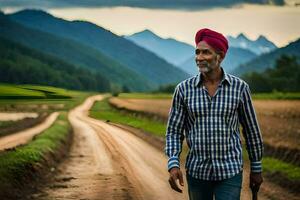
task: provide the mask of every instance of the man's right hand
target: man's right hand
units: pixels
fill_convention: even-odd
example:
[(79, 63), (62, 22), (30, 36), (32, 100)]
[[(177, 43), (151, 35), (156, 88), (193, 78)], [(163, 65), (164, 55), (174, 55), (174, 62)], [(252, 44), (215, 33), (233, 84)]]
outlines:
[(179, 185), (184, 186), (183, 177), (183, 175), (180, 169), (176, 167), (175, 167), (173, 168), (169, 171), (170, 175), (169, 179), (169, 183), (172, 189), (178, 192), (182, 193), (182, 189), (180, 189), (180, 188), (177, 182), (178, 182), (177, 180), (179, 180)]

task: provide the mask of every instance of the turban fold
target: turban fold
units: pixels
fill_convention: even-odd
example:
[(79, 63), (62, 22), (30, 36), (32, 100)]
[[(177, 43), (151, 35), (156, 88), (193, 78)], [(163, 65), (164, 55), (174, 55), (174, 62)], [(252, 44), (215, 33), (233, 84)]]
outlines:
[(222, 34), (212, 30), (205, 28), (204, 29), (200, 29), (196, 34), (195, 39), (196, 46), (200, 41), (204, 41), (213, 48), (217, 51), (219, 51), (224, 52), (224, 56), (223, 54), (224, 57), (228, 49), (228, 42), (227, 40)]

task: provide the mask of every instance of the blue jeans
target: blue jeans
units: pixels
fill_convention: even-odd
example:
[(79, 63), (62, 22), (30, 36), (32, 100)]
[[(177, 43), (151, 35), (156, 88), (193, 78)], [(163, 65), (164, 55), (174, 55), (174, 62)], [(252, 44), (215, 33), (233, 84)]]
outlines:
[(240, 173), (231, 178), (220, 181), (208, 181), (204, 180), (196, 179), (192, 177), (187, 174), (188, 191), (190, 200), (213, 200), (215, 197), (215, 200), (238, 200), (240, 199), (240, 195), (242, 184), (243, 173), (241, 171)]

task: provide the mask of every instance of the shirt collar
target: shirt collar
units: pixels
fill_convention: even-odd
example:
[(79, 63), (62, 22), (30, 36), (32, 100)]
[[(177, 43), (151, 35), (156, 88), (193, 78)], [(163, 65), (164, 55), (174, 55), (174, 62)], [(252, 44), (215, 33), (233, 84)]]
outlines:
[[(228, 75), (222, 67), (221, 66), (222, 73), (222, 77), (221, 84), (223, 84), (223, 82), (227, 82), (230, 86), (231, 82), (231, 81)], [(199, 86), (199, 84), (200, 84), (202, 80), (201, 79), (202, 77), (200, 72), (196, 77), (195, 83), (195, 87)]]

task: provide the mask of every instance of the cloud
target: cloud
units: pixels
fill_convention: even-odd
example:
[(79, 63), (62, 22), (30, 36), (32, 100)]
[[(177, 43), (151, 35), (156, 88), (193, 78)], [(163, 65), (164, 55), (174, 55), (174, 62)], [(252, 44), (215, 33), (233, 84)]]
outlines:
[[(165, 0), (149, 0), (145, 1), (141, 0), (0, 0), (0, 7), (20, 7), (25, 8), (23, 7), (40, 8), (55, 8), (78, 7), (103, 7), (126, 6), (132, 7), (153, 8), (180, 9), (203, 9), (211, 7), (224, 7), (231, 6), (238, 3), (253, 2), (263, 4), (267, 2), (264, 0), (213, 0), (215, 1), (207, 0), (171, 0), (173, 1)], [(277, 4), (282, 4), (285, 0), (276, 0)]]

